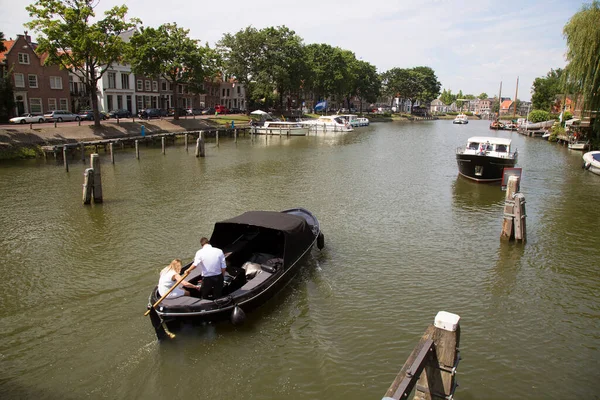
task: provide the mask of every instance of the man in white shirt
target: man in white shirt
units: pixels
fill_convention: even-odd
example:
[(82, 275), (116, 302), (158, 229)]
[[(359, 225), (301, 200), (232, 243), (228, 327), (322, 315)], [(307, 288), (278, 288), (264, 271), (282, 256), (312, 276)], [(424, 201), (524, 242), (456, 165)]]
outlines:
[(225, 256), (222, 250), (211, 246), (207, 238), (203, 237), (200, 239), (201, 249), (196, 252), (193, 264), (194, 267), (201, 266), (202, 276), (201, 297), (204, 298), (216, 299), (220, 297), (223, 287), (224, 277), (226, 270)]

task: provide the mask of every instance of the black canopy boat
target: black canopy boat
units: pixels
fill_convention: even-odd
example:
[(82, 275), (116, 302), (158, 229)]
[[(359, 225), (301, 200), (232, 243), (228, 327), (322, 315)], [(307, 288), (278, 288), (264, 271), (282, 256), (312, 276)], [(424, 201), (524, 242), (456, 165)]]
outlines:
[[(216, 223), (210, 241), (211, 245), (222, 249), (226, 256), (227, 270), (222, 296), (215, 299), (203, 299), (193, 296), (183, 296), (175, 298), (166, 298), (155, 307), (152, 307), (161, 297), (156, 286), (150, 295), (148, 307), (152, 322), (159, 339), (172, 335), (169, 330), (175, 329), (183, 322), (204, 322), (230, 319), (234, 324), (243, 322), (246, 311), (250, 311), (266, 302), (269, 298), (286, 285), (301, 268), (303, 259), (307, 256), (315, 243), (320, 250), (324, 245), (324, 237), (317, 218), (310, 212), (302, 207), (279, 212), (269, 211), (249, 211), (230, 219)], [(196, 284), (201, 280), (201, 268), (195, 268), (186, 279), (191, 283)], [(193, 263), (190, 262), (182, 268), (182, 276)]]
[(466, 147), (457, 148), (456, 155), (458, 170), (460, 175), (477, 182), (496, 182), (502, 180), (503, 172), (505, 168), (513, 168), (517, 162), (518, 154), (516, 150), (512, 151), (510, 139), (494, 137), (472, 137), (468, 139)]

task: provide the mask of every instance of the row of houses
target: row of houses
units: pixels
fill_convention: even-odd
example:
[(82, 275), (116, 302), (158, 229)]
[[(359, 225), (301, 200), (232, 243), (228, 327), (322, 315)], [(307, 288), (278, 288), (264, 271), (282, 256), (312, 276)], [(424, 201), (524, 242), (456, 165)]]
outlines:
[[(37, 46), (26, 33), (4, 42), (5, 51), (0, 53), (0, 76), (11, 74), (14, 91), (15, 107), (10, 116), (21, 115), (25, 113), (42, 114), (49, 111), (62, 110), (76, 112), (91, 109), (91, 98), (80, 77), (55, 65), (49, 65), (45, 63), (47, 56), (36, 52)], [(188, 91), (186, 85), (178, 85), (176, 89), (178, 93), (177, 105), (173, 100), (173, 83), (161, 77), (151, 77), (141, 76), (133, 73), (130, 64), (115, 64), (108, 69), (98, 84), (98, 102), (100, 111), (110, 111), (124, 108), (134, 114), (145, 108), (204, 108), (213, 107), (220, 104), (230, 108), (246, 109), (246, 98), (244, 86), (232, 80), (224, 80), (219, 77), (205, 81), (201, 88), (203, 93), (199, 94)], [(124, 34), (125, 41), (132, 35), (133, 30)]]
[[(439, 99), (433, 100), (430, 105), (430, 111), (431, 113), (466, 112), (470, 112), (479, 115), (488, 115), (493, 113), (492, 106), (495, 99), (491, 98), (485, 99), (475, 99), (462, 102), (459, 105), (456, 101), (449, 105), (447, 105)], [(500, 115), (509, 115), (514, 113), (514, 101), (509, 98), (504, 98), (503, 96), (500, 108)], [(531, 102), (521, 101), (515, 112), (519, 115), (523, 115), (527, 114), (531, 106)]]

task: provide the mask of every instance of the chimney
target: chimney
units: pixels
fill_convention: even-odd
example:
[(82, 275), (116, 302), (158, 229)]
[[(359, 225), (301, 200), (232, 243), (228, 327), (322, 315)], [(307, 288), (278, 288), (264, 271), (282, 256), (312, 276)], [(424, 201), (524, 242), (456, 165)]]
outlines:
[(24, 31), (25, 36), (25, 40), (29, 43), (31, 43), (31, 38), (28, 34), (28, 31)]

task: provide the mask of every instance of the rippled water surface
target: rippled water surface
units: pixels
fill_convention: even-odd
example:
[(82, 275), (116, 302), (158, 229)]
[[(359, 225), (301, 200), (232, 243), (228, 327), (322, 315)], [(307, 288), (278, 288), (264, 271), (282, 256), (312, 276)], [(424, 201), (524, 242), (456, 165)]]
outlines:
[[(81, 204), (84, 163), (72, 159), (69, 173), (52, 159), (0, 164), (0, 251), (3, 282), (0, 303), (0, 399), (79, 399), (84, 398), (143, 399), (244, 397), (254, 399), (380, 399), (438, 310), (460, 314), (462, 331), (457, 399), (553, 399), (598, 397), (600, 253), (600, 178), (581, 169), (581, 153), (511, 132), (489, 132), (485, 120), (454, 126), (449, 120), (417, 123), (380, 123), (345, 134), (326, 133), (308, 137), (240, 138), (237, 144), (221, 137), (219, 148), (209, 139), (206, 158), (198, 159), (180, 143), (161, 153), (160, 148), (142, 147), (139, 161), (131, 150), (117, 150), (115, 164), (101, 151), (104, 204), (87, 206)], [(172, 343), (157, 343), (148, 318), (143, 316), (149, 292), (158, 280), (158, 271), (174, 257), (192, 259), (200, 236), (209, 235), (215, 222), (251, 209), (279, 210), (298, 206), (312, 210), (320, 220), (327, 241), (324, 251), (314, 250), (305, 270), (270, 302), (249, 317), (246, 326), (213, 325), (186, 329)], [(511, 137), (519, 152), (519, 166), (523, 168), (522, 191), (527, 201), (527, 244), (500, 243), (504, 194), (498, 186), (474, 184), (457, 176), (455, 149), (475, 134)]]

